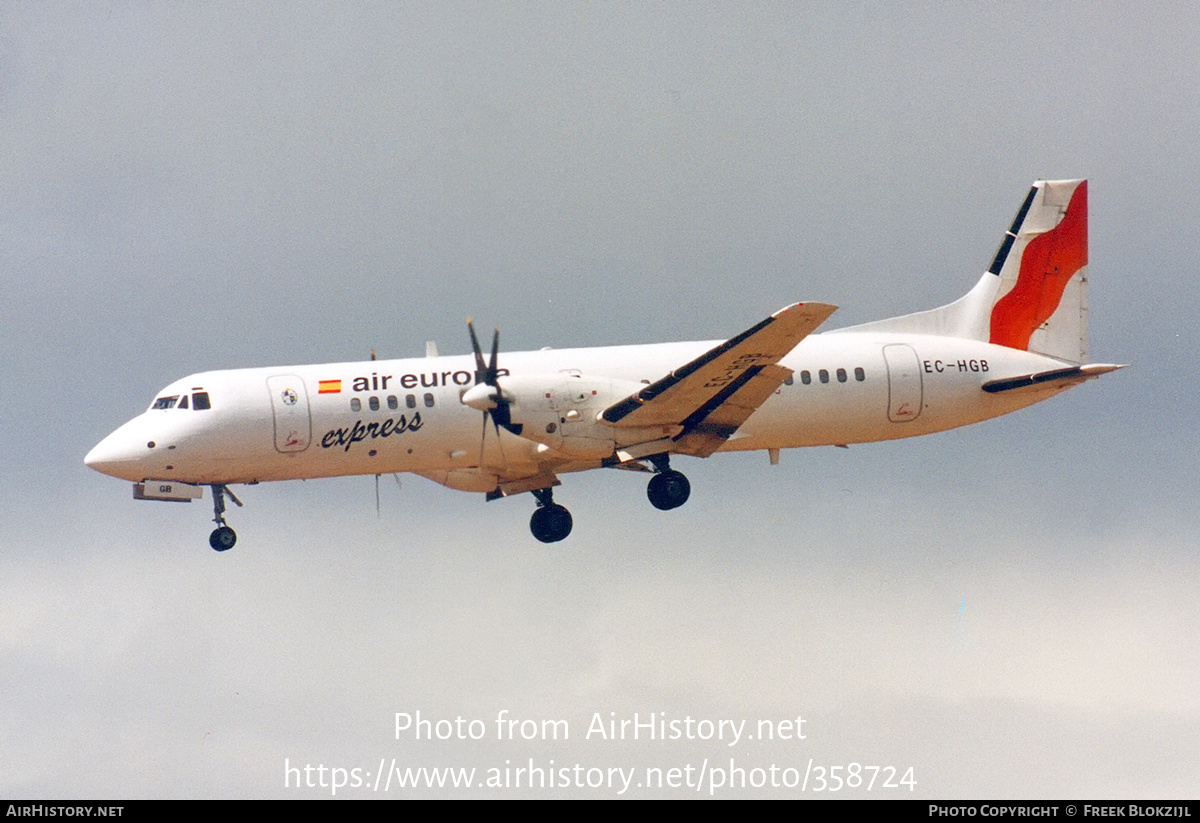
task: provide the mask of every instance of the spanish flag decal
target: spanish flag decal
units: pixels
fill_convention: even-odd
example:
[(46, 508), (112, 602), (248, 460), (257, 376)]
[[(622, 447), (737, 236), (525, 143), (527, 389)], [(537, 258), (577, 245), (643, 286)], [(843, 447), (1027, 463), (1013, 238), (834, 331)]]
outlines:
[(342, 382), (339, 378), (339, 380), (319, 380), (319, 394), (336, 393), (340, 393)]

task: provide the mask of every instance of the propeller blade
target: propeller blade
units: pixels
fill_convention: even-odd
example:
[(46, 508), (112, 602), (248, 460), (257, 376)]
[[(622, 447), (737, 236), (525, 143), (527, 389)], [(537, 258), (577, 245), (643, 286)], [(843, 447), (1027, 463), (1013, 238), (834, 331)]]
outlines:
[(508, 467), (506, 455), (503, 446), (503, 441), (500, 429), (500, 425), (495, 416), (495, 412), (490, 412), (484, 411), (483, 416), (481, 438), (477, 471), (481, 474), (485, 473), (485, 463), (486, 435), (488, 418), (491, 417), (496, 437), (496, 444), (501, 456), (501, 464), (506, 471)]
[(472, 319), (468, 318), (467, 323), (476, 364), (476, 382), (485, 382), (486, 368), (483, 358), (482, 350), (473, 326)]
[(485, 411), (482, 416), (482, 423), (480, 447), (479, 451), (478, 468), (479, 473), (483, 473), (483, 469), (485, 460), (485, 453), (486, 433), (489, 414)]
[(499, 329), (496, 328), (494, 334), (490, 361), (488, 366), (487, 377), (487, 383), (498, 388), (498, 370), (497, 365), (498, 357), (499, 335)]
[(501, 464), (506, 473), (508, 468), (506, 455), (503, 446), (503, 440), (500, 429), (500, 426), (496, 419), (495, 413), (492, 417), (495, 429), (497, 446), (499, 450), (501, 458)]

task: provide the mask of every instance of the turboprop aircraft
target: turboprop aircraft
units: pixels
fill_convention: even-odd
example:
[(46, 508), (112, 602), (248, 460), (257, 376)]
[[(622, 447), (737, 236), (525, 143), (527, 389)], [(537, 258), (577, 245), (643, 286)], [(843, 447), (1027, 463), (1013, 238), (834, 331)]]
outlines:
[(542, 543), (561, 541), (572, 531), (572, 515), (552, 498), (560, 476), (589, 469), (614, 468), (650, 474), (647, 497), (658, 510), (673, 510), (687, 501), (691, 486), (671, 462), (676, 456), (707, 457), (723, 451), (766, 450), (775, 464), (782, 448), (836, 446), (925, 435), (993, 418), (1027, 406), (1122, 366), (1087, 363), (1087, 184), (1084, 180), (1035, 181), (983, 278), (963, 297), (945, 307), (815, 335), (836, 306), (814, 302), (789, 305), (729, 340), (500, 353), (497, 330), (487, 358), (468, 319), (473, 355), (439, 356), (431, 344), (425, 358), (214, 371), (190, 375), (163, 388), (146, 411), (104, 438), (84, 459), (92, 469), (133, 482), (136, 499), (190, 501), (211, 486), (215, 524), (209, 544), (219, 552), (233, 547), (237, 537), (224, 518), (226, 497), (241, 506), (229, 486), (264, 481), (410, 472), (457, 490), (481, 493), (489, 500), (530, 492), (537, 503), (529, 528)]

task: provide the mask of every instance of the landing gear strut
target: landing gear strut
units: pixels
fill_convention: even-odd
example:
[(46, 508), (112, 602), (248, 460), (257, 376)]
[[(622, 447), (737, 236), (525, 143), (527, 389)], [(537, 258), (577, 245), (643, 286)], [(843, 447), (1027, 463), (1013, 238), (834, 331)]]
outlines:
[(665, 454), (650, 458), (657, 472), (649, 482), (647, 489), (647, 495), (652, 505), (661, 510), (670, 510), (682, 506), (690, 497), (690, 484), (685, 475), (680, 472), (669, 468), (669, 458)]
[(554, 503), (552, 497), (552, 489), (546, 488), (531, 491), (537, 500), (537, 508), (530, 519), (530, 528), (534, 537), (541, 542), (546, 543), (558, 542), (566, 538), (572, 530), (573, 520), (568, 510), (561, 505)]
[(212, 548), (217, 551), (222, 552), (231, 549), (236, 543), (236, 532), (226, 524), (224, 517), (226, 494), (239, 508), (244, 504), (223, 484), (212, 484), (214, 512), (214, 521), (218, 527), (211, 533), (209, 541)]

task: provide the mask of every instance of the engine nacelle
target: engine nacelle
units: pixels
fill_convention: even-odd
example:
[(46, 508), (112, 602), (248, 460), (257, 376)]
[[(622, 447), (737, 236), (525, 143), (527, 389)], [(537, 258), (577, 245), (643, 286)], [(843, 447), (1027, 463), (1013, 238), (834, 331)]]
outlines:
[(553, 374), (506, 376), (500, 380), (502, 393), (508, 402), (511, 423), (521, 425), (521, 436), (568, 456), (581, 459), (603, 459), (613, 456), (617, 447), (658, 439), (678, 432), (678, 427), (643, 429), (623, 429), (599, 420), (599, 414), (610, 405), (642, 388), (642, 384), (606, 378), (584, 376), (573, 369)]
[(436, 470), (418, 473), (430, 480), (455, 490), (470, 492), (491, 492), (497, 488), (499, 480), (495, 474), (480, 472), (477, 468)]

